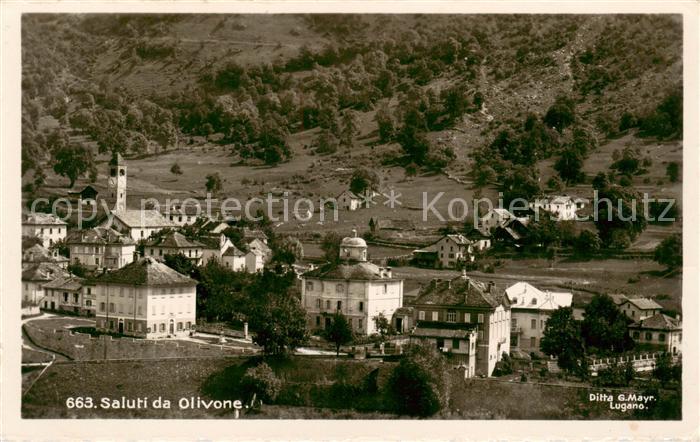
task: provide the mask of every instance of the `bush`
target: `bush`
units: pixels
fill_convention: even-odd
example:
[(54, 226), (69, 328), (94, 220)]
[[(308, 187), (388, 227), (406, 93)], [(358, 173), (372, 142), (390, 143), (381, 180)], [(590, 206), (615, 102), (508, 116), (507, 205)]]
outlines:
[(174, 163), (176, 164), (173, 164), (170, 170), (172, 174), (180, 175), (183, 173), (179, 164), (178, 163)]
[(502, 355), (502, 359), (496, 363), (494, 370), (492, 375), (497, 377), (507, 375), (513, 373), (512, 361), (509, 355), (505, 351)]
[(273, 402), (279, 394), (282, 386), (282, 382), (275, 374), (268, 364), (263, 362), (257, 366), (247, 369), (241, 380), (241, 388), (244, 393), (250, 395), (256, 394), (260, 400), (268, 402)]

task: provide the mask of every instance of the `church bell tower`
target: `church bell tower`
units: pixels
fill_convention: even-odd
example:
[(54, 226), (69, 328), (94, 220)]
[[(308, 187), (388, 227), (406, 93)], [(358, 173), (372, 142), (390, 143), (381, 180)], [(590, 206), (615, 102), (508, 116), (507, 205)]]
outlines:
[(126, 210), (126, 201), (127, 167), (122, 157), (119, 153), (115, 153), (109, 163), (109, 168), (108, 189), (111, 197), (115, 202), (113, 210), (115, 212), (121, 212)]

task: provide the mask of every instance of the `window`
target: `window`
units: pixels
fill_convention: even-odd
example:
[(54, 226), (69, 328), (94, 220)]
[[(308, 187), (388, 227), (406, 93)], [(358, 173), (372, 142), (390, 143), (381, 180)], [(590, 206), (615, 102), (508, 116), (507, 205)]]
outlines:
[(316, 307), (319, 309), (323, 308), (322, 307), (322, 301), (319, 297), (316, 301)]
[(68, 302), (68, 293), (66, 292), (63, 293), (64, 302)]
[(342, 301), (337, 301), (337, 310), (341, 310), (342, 306)]
[(100, 265), (100, 259), (96, 257), (95, 260), (95, 265), (98, 266)]
[(444, 340), (443, 338), (438, 338), (437, 341), (437, 345), (438, 349), (441, 349), (445, 347)]
[(140, 232), (140, 235), (143, 239), (144, 235), (144, 231), (142, 229)]
[(455, 349), (459, 349), (460, 345), (460, 340), (458, 339), (453, 339), (452, 342), (452, 348)]
[(165, 325), (166, 324), (162, 323), (160, 325), (160, 331), (163, 332), (165, 331)]
[(387, 292), (388, 285), (385, 283), (383, 286), (383, 293), (386, 294)]
[(114, 303), (110, 303), (109, 306), (109, 311), (112, 313), (116, 312), (115, 311), (115, 305)]
[(640, 333), (636, 331), (634, 332), (633, 333), (633, 337), (634, 339), (638, 339), (640, 335)]
[(478, 333), (478, 340), (483, 340), (483, 330), (479, 330)]
[(137, 323), (137, 330), (138, 332), (142, 332), (142, 325), (141, 323)]
[(456, 312), (454, 311), (448, 311), (447, 314), (447, 322), (456, 322)]
[(151, 327), (147, 327), (147, 333), (151, 333)]
[(364, 304), (361, 300), (359, 303), (359, 311), (364, 311)]
[(419, 311), (419, 320), (425, 320), (425, 311)]
[(91, 288), (88, 287), (87, 290), (87, 295), (91, 295), (92, 294), (91, 292)]
[(477, 322), (479, 323), (483, 323), (484, 321), (484, 315), (482, 314), (478, 314), (477, 318)]
[(142, 313), (142, 307), (140, 304), (137, 308), (137, 311), (138, 315), (142, 315), (143, 311)]
[(467, 323), (471, 322), (471, 316), (468, 312), (464, 314), (464, 322)]
[(182, 330), (182, 326), (183, 326), (182, 322), (177, 322), (177, 330), (180, 331)]
[(74, 294), (74, 303), (78, 303), (79, 301), (79, 294)]
[(540, 320), (540, 328), (543, 329), (545, 328), (545, 320)]
[(363, 320), (364, 319), (360, 318), (358, 320), (358, 328), (361, 329), (363, 328)]
[(531, 329), (536, 329), (537, 327), (537, 320), (535, 319), (531, 319)]
[(665, 338), (666, 338), (664, 333), (659, 333), (658, 338), (658, 340), (663, 342), (664, 340), (665, 342)]
[(191, 323), (192, 322), (188, 321), (186, 323), (186, 329), (188, 329), (188, 331), (191, 327)]
[(432, 313), (432, 321), (438, 321), (439, 315), (440, 314), (436, 311), (435, 311), (433, 312)]
[(100, 312), (104, 312), (105, 310), (106, 304), (103, 302), (101, 302), (99, 306), (99, 310)]
[(330, 300), (326, 300), (326, 310), (330, 310), (331, 306), (330, 308)]
[(536, 347), (536, 336), (535, 338), (534, 336), (530, 338), (530, 347)]
[(127, 326), (128, 331), (133, 331), (133, 323), (128, 321)]
[(152, 255), (156, 254), (154, 252), (154, 250), (152, 247), (150, 250), (150, 254)]
[(91, 307), (92, 305), (91, 300), (86, 300), (85, 304), (86, 306), (87, 307)]
[(99, 253), (99, 247), (97, 246), (95, 246), (94, 251), (94, 253), (97, 253), (95, 254)]
[(336, 292), (339, 293), (343, 293), (344, 291), (344, 285), (342, 284), (337, 284), (336, 287)]
[(651, 332), (647, 332), (645, 335), (645, 339), (649, 341), (651, 341), (653, 336)]
[(320, 316), (316, 316), (316, 326), (319, 327), (320, 325)]

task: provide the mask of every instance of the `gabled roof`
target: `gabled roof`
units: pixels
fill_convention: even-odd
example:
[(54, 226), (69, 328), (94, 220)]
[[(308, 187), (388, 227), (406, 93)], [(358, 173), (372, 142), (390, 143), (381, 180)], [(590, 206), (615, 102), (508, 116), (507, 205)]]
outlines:
[(117, 218), (129, 228), (141, 228), (164, 227), (174, 227), (177, 225), (167, 219), (157, 210), (147, 209), (142, 210), (138, 209), (125, 209), (127, 210), (113, 212), (113, 216)]
[(92, 283), (108, 283), (143, 286), (160, 286), (195, 285), (196, 281), (180, 273), (151, 257), (144, 257), (125, 266), (119, 269), (101, 274), (93, 278)]
[(235, 245), (231, 245), (226, 251), (223, 255), (224, 256), (234, 256), (241, 257), (246, 255), (247, 254), (239, 250)]
[(193, 248), (202, 247), (201, 243), (195, 240), (189, 240), (186, 236), (179, 232), (173, 231), (163, 236), (150, 240), (145, 245), (151, 247), (176, 248)]
[[(204, 249), (208, 249), (221, 250), (222, 244), (226, 244), (226, 241), (231, 241), (226, 237), (222, 234), (211, 234), (209, 235), (197, 236), (197, 241), (201, 244)], [(224, 236), (225, 240), (220, 239)]]
[(382, 272), (380, 267), (370, 262), (364, 262), (351, 263), (346, 262), (335, 264), (335, 263), (323, 265), (313, 270), (307, 272), (302, 276), (313, 278), (335, 280), (394, 280), (391, 278), (382, 277)]
[(111, 244), (134, 245), (135, 241), (131, 237), (124, 235), (113, 229), (108, 227), (94, 227), (96, 228), (81, 230), (70, 230), (66, 240), (66, 244)]
[(362, 200), (361, 199), (361, 198), (353, 192), (348, 189), (346, 189), (337, 196), (336, 199), (338, 199), (342, 197), (343, 195), (347, 195), (352, 199)]
[(68, 275), (70, 276), (60, 277), (54, 280), (43, 285), (44, 289), (50, 289), (65, 290), (76, 291), (81, 289), (83, 285), (84, 279), (73, 275)]
[(626, 301), (621, 304), (629, 303), (641, 310), (652, 310), (657, 309), (661, 310), (662, 306), (657, 303), (649, 298), (627, 298)]
[(629, 328), (642, 329), (667, 330), (681, 330), (681, 321), (661, 313), (656, 313), (658, 314), (648, 317), (629, 326)]
[(252, 251), (254, 250), (258, 250), (264, 254), (267, 255), (271, 253), (272, 251), (270, 247), (261, 240), (257, 238), (249, 242), (248, 243), (248, 249)]
[(506, 293), (511, 303), (511, 308), (516, 309), (551, 310), (555, 310), (561, 307), (570, 307), (572, 303), (573, 294), (565, 292), (544, 292), (525, 282), (519, 282), (507, 288)]
[(469, 307), (473, 307), (493, 309), (501, 305), (505, 307), (509, 307), (510, 303), (507, 297), (502, 291), (498, 291), (493, 287), (489, 293), (486, 285), (481, 282), (462, 276), (452, 280), (442, 281), (434, 281), (422, 288), (417, 298), (414, 302), (414, 305), (431, 305)]
[(69, 275), (69, 272), (65, 270), (53, 263), (47, 262), (42, 262), (38, 263), (30, 264), (23, 266), (22, 275), (22, 281), (39, 282), (48, 282), (60, 277), (64, 277)]
[(23, 216), (22, 224), (31, 225), (56, 225), (63, 226), (67, 225), (67, 223), (55, 215), (47, 213), (36, 212), (31, 214)]
[(629, 298), (627, 298), (627, 296), (623, 294), (612, 294), (614, 295), (609, 295), (612, 299), (615, 304), (619, 306), (626, 302)]
[(243, 238), (247, 240), (250, 239), (258, 239), (267, 241), (268, 240), (268, 236), (261, 230), (257, 229), (251, 229), (247, 227), (244, 227), (242, 233)]
[(22, 262), (31, 262), (35, 263), (40, 262), (51, 262), (58, 263), (65, 262), (69, 261), (69, 259), (56, 253), (55, 253), (39, 244), (34, 244), (34, 245), (22, 251)]

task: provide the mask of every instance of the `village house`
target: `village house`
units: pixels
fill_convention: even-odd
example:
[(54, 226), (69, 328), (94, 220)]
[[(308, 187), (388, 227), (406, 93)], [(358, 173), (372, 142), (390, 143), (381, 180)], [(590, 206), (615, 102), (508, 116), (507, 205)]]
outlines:
[(73, 200), (82, 206), (92, 207), (97, 204), (97, 198), (98, 192), (92, 185), (86, 185), (83, 189), (74, 191), (69, 191), (68, 194)]
[(101, 274), (86, 283), (94, 295), (96, 310), (96, 328), (101, 331), (112, 332), (143, 338), (158, 338), (187, 336), (196, 324), (196, 281), (178, 272), (150, 257), (144, 257), (117, 270)]
[[(403, 295), (403, 279), (393, 278), (391, 268), (379, 266), (367, 260), (367, 243), (361, 238), (357, 237), (357, 232), (353, 230), (353, 236), (344, 238), (341, 242), (339, 254), (340, 262), (326, 264), (303, 274), (301, 278), (302, 304), (307, 313), (308, 328), (317, 330), (330, 326), (332, 315), (340, 311), (348, 320), (354, 332), (361, 335), (367, 336), (378, 332), (374, 320), (380, 313), (390, 320), (395, 311), (402, 307)], [(397, 330), (403, 330), (403, 325), (400, 318), (396, 318), (394, 324)]]
[(94, 316), (95, 312), (94, 298), (91, 287), (84, 287), (84, 279), (73, 275), (60, 277), (44, 285), (45, 296), (41, 307), (46, 310), (68, 312), (84, 316)]
[(57, 249), (48, 249), (39, 243), (37, 243), (25, 248), (25, 242), (23, 237), (22, 263), (23, 267), (29, 264), (33, 264), (43, 262), (49, 262), (65, 269), (68, 265), (69, 259), (59, 254)]
[(177, 227), (177, 225), (166, 219), (159, 211), (151, 209), (125, 209), (118, 212), (113, 212), (109, 218), (103, 223), (102, 227), (111, 227), (120, 232), (129, 236), (136, 241), (144, 240), (148, 239), (151, 235), (164, 229)]
[(473, 261), (474, 257), (471, 242), (464, 235), (458, 234), (447, 234), (434, 243), (424, 248), (423, 250), (436, 253), (438, 267), (443, 268), (459, 268), (463, 263)]
[(673, 355), (680, 354), (682, 346), (682, 323), (679, 316), (675, 318), (660, 313), (654, 315), (640, 320), (628, 326), (628, 332), (636, 344), (651, 347), (651, 349), (665, 351)]
[(268, 237), (262, 230), (256, 229), (251, 229), (247, 227), (243, 227), (242, 232), (242, 237), (244, 242), (249, 243), (254, 240), (258, 240), (267, 246), (268, 241)]
[(506, 293), (511, 304), (511, 347), (520, 349), (527, 352), (539, 351), (541, 341), (547, 322), (553, 311), (561, 307), (571, 307), (573, 295), (567, 292), (548, 292), (540, 290), (525, 282), (519, 282), (507, 288)]
[(24, 215), (22, 221), (22, 236), (34, 237), (41, 239), (43, 247), (48, 248), (66, 238), (67, 232), (67, 223), (55, 215), (51, 214), (37, 212), (29, 215)]
[(162, 261), (166, 255), (174, 255), (181, 254), (190, 260), (195, 265), (202, 265), (202, 254), (203, 244), (198, 241), (189, 239), (181, 233), (176, 231), (169, 231), (168, 233), (155, 237), (145, 243), (144, 248), (144, 255), (149, 256)]
[(204, 264), (211, 259), (214, 259), (221, 262), (224, 255), (227, 250), (234, 245), (226, 235), (220, 233), (218, 234), (214, 234), (198, 237), (197, 241), (202, 244), (201, 253), (201, 262)]
[(653, 300), (649, 298), (627, 298), (618, 305), (618, 307), (626, 316), (634, 321), (638, 321), (659, 314), (662, 310), (662, 306), (657, 303)]
[(200, 214), (200, 207), (193, 205), (175, 203), (170, 205), (170, 207), (165, 207), (162, 211), (163, 216), (173, 224), (179, 227), (181, 227), (194, 224)]
[[(222, 261), (225, 266), (235, 271), (247, 271), (247, 254), (243, 252), (233, 245), (228, 248), (222, 257)], [(251, 273), (255, 273), (254, 269)], [(255, 262), (254, 258), (252, 262)]]
[(121, 234), (113, 229), (105, 227), (96, 227), (91, 229), (79, 230), (74, 230), (70, 232), (66, 240), (69, 250), (70, 259), (72, 263), (81, 265), (92, 270), (100, 268), (113, 269), (118, 269), (132, 262), (136, 248), (136, 243), (131, 237)]
[(512, 213), (505, 209), (501, 208), (495, 208), (490, 210), (480, 218), (478, 227), (483, 233), (487, 235), (494, 229), (505, 225), (507, 221), (517, 218)]
[(44, 289), (44, 285), (58, 278), (69, 276), (69, 272), (53, 263), (47, 262), (40, 262), (27, 265), (22, 267), (22, 303), (41, 306), (45, 294)]
[[(502, 357), (503, 353), (510, 354), (510, 326), (511, 314), (509, 301), (505, 293), (497, 291), (492, 283), (484, 284), (470, 278), (464, 271), (461, 277), (446, 281), (436, 280), (422, 288), (418, 297), (413, 303), (418, 328), (443, 328), (450, 330), (461, 327), (473, 327), (476, 332), (476, 375), (490, 376), (496, 364)], [(454, 342), (444, 341), (445, 348), (449, 351)], [(460, 350), (466, 344), (464, 340), (460, 340)]]
[(476, 372), (477, 348), (477, 339), (478, 333), (475, 326), (471, 324), (456, 324), (449, 325), (442, 323), (423, 321), (411, 332), (411, 340), (415, 339), (420, 340), (436, 347), (440, 351), (446, 354), (451, 364), (465, 369), (465, 378), (469, 378), (475, 376)]
[(557, 221), (573, 220), (576, 219), (576, 214), (577, 210), (584, 208), (586, 204), (587, 200), (580, 198), (576, 198), (565, 195), (558, 195), (541, 198), (537, 198), (532, 202), (529, 203), (529, 207), (538, 214), (543, 210), (555, 215)]
[(513, 245), (517, 247), (522, 245), (525, 241), (527, 237), (529, 220), (528, 218), (510, 218), (503, 225), (495, 226), (492, 237), (496, 241)]
[(245, 263), (246, 271), (250, 273), (256, 273), (262, 271), (267, 261), (268, 257), (264, 252), (258, 249), (251, 249), (246, 253), (245, 258)]
[(347, 189), (337, 196), (336, 199), (339, 208), (349, 211), (354, 211), (362, 207), (362, 198), (351, 191)]

